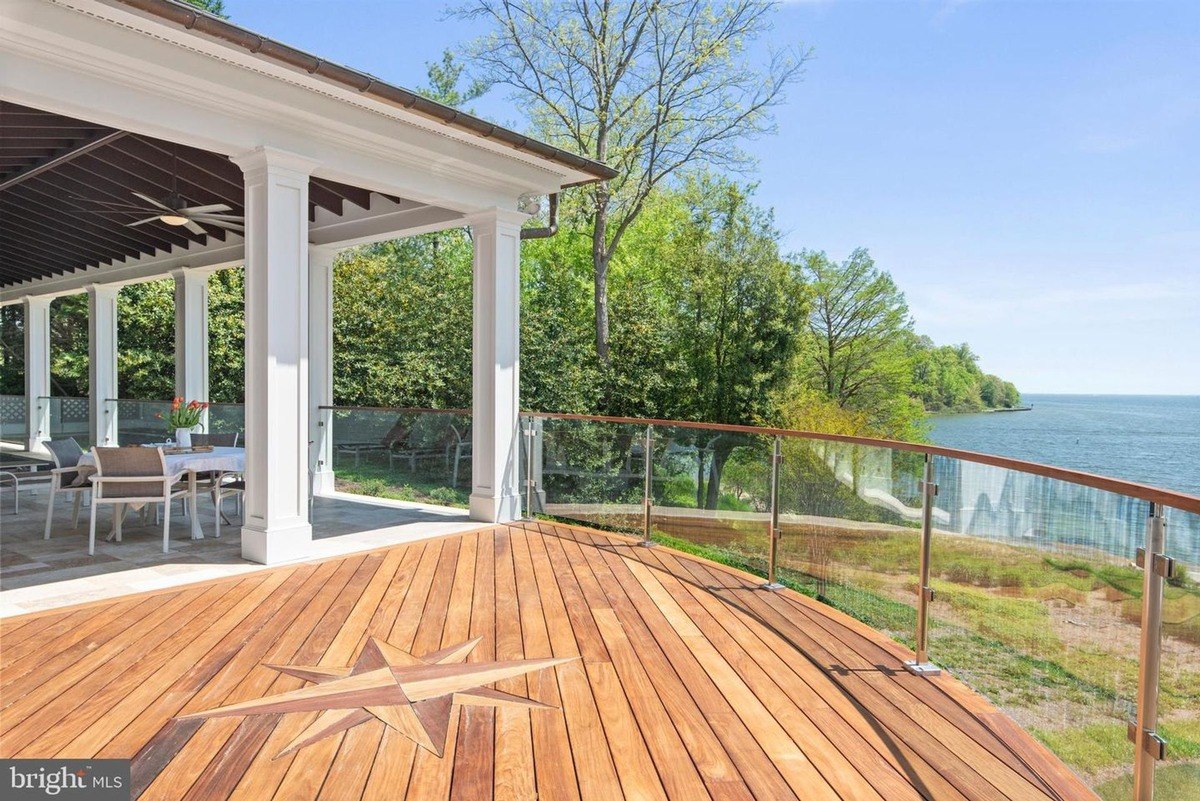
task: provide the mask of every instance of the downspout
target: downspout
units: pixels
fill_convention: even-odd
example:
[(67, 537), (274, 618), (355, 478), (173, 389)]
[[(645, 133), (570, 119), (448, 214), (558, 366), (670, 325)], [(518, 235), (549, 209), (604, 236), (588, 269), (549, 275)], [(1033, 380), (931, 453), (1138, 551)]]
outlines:
[(530, 239), (542, 239), (552, 237), (557, 233), (558, 227), (558, 193), (550, 193), (549, 198), (548, 225), (544, 227), (522, 229), (520, 232), (520, 238), (522, 241)]

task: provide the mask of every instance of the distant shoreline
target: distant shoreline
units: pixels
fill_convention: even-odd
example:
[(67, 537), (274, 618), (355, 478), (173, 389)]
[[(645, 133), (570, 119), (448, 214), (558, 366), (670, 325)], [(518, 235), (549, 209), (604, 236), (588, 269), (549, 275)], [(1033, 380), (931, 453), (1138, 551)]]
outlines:
[(1030, 404), (1014, 407), (1000, 407), (977, 409), (944, 409), (933, 411), (926, 411), (926, 417), (957, 416), (994, 413), (1032, 411), (1033, 406)]

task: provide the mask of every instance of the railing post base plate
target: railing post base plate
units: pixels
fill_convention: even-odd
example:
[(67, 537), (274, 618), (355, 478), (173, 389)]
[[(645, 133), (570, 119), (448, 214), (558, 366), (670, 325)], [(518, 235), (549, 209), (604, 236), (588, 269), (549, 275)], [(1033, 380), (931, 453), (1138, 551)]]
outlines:
[(905, 661), (904, 667), (907, 671), (915, 675), (926, 676), (934, 676), (938, 675), (942, 672), (940, 668), (934, 664), (929, 662), (918, 662), (914, 661)]
[(637, 546), (649, 548), (653, 547), (657, 544), (652, 540), (643, 539), (637, 542)]
[(760, 584), (760, 588), (765, 590), (776, 591), (784, 589), (784, 585), (777, 582), (769, 582), (761, 585)]

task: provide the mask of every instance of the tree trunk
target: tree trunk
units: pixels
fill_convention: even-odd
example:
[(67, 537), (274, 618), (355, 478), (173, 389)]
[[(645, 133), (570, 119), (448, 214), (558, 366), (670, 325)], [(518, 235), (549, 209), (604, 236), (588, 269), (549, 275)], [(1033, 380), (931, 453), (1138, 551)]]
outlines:
[(597, 201), (593, 235), (592, 252), (594, 276), (595, 334), (597, 356), (603, 368), (610, 365), (608, 299), (607, 292), (607, 277), (610, 255), (607, 245), (607, 233), (608, 211), (606, 198)]
[(710, 465), (710, 471), (706, 496), (705, 508), (711, 510), (717, 509), (720, 496), (721, 480), (724, 465), (732, 451), (732, 445), (723, 445), (719, 439), (713, 450)]

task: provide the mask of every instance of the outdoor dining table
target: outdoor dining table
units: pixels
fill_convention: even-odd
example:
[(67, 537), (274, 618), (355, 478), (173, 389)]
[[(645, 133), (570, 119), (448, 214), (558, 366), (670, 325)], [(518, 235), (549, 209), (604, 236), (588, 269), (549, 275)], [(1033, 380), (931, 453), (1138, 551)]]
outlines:
[[(204, 452), (164, 453), (167, 475), (187, 473), (189, 492), (191, 539), (196, 540), (204, 538), (199, 522), (198, 512), (197, 475), (201, 473), (213, 472), (241, 473), (245, 471), (246, 460), (245, 449), (241, 447), (218, 446)], [(79, 468), (88, 468), (95, 469), (95, 458), (90, 450), (80, 457), (78, 464)], [(169, 514), (169, 510), (165, 510), (164, 514)]]

